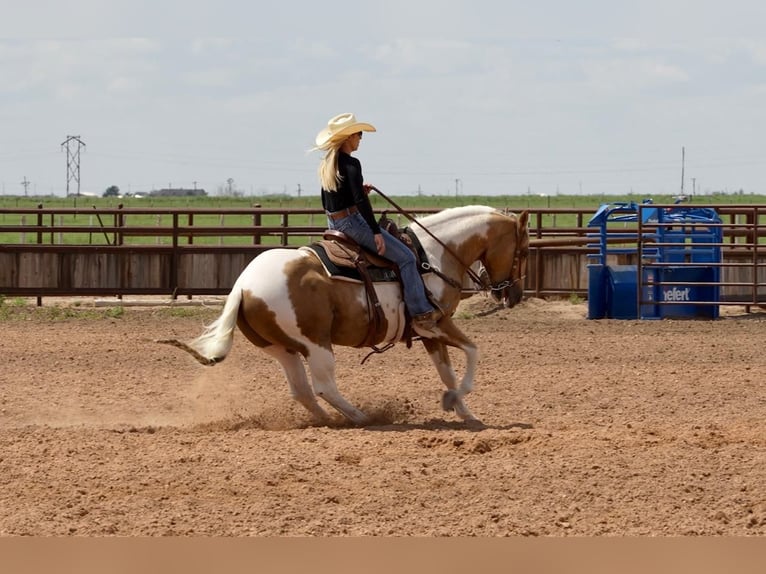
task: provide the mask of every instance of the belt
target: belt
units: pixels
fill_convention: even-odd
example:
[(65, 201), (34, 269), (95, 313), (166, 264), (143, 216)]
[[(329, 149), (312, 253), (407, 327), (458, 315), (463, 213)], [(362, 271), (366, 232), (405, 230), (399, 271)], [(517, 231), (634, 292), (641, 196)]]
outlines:
[(328, 216), (333, 220), (336, 221), (356, 213), (358, 212), (358, 209), (355, 205), (350, 207), (339, 211), (333, 212), (328, 212)]

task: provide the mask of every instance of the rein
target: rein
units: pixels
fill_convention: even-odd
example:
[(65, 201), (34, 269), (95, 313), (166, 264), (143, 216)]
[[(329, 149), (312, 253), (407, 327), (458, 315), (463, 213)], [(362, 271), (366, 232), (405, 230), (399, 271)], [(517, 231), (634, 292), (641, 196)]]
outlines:
[[(374, 190), (393, 206), (397, 211), (408, 219), (413, 223), (416, 224), (458, 261), (466, 270), (471, 279), (478, 285), (484, 289), (486, 286), (479, 276), (471, 269), (470, 265), (466, 265), (456, 253), (445, 244), (428, 229), (424, 226), (413, 216), (398, 205), (380, 190), (374, 186), (370, 185), (370, 189)], [(421, 266), (425, 270), (433, 272), (449, 284), (454, 287), (462, 290), (462, 284), (455, 280), (445, 275), (439, 270), (426, 263)]]
[(510, 287), (518, 283), (526, 278), (526, 275), (521, 275), (518, 279), (512, 280), (511, 279), (505, 280), (495, 285), (484, 286), (482, 282), (482, 289), (471, 289), (461, 288), (461, 292), (466, 293), (479, 293), (485, 291), (501, 291), (506, 288)]
[[(445, 275), (438, 269), (425, 262), (421, 266), (424, 270), (433, 272), (450, 285), (455, 288), (459, 289), (463, 292), (501, 291), (523, 280), (526, 276), (520, 276), (518, 279), (512, 280), (510, 278), (495, 285), (488, 284), (479, 277), (473, 270), (470, 265), (466, 265), (456, 253), (445, 244), (413, 216), (398, 205), (394, 201), (373, 185), (369, 185), (370, 189), (374, 190), (397, 210), (401, 214), (412, 222), (416, 224), (440, 245), (462, 265), (471, 279), (480, 289), (468, 290), (464, 289), (461, 283), (452, 278)], [(519, 264), (519, 246), (517, 241), (514, 248), (513, 265), (511, 272), (512, 277), (513, 269)]]

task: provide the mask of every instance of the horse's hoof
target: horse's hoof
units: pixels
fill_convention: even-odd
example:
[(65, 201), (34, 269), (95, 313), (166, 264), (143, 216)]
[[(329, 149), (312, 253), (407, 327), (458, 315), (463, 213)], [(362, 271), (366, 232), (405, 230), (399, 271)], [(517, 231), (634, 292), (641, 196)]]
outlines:
[(442, 407), (444, 411), (452, 411), (454, 410), (458, 400), (458, 393), (454, 390), (449, 390), (444, 392), (442, 399)]

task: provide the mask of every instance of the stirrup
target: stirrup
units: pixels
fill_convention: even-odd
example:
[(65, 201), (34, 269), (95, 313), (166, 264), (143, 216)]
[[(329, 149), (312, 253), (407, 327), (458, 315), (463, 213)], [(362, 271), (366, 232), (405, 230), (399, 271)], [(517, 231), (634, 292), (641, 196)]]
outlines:
[(436, 309), (435, 310), (417, 315), (412, 318), (412, 327), (416, 332), (423, 331), (431, 334), (435, 334), (438, 321), (443, 317), (443, 313)]

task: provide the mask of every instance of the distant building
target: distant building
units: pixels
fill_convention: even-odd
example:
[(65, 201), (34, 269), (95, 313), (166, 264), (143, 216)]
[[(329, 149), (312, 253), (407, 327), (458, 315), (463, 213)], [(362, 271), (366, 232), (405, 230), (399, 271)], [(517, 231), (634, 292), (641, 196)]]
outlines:
[(151, 196), (177, 197), (200, 196), (208, 196), (204, 189), (168, 188), (162, 188), (164, 189), (154, 190), (148, 193)]

